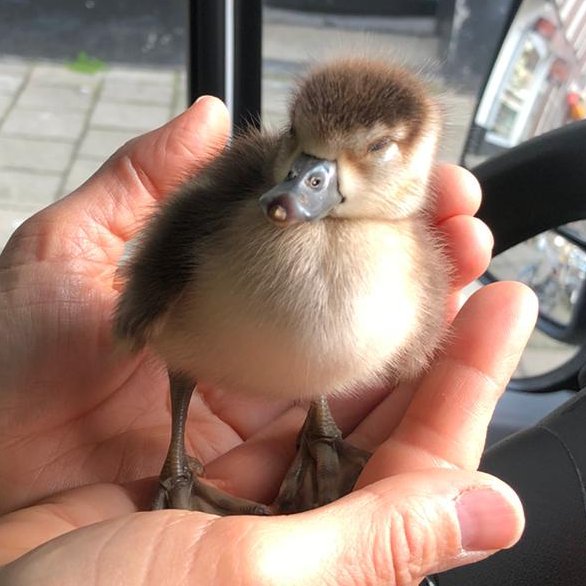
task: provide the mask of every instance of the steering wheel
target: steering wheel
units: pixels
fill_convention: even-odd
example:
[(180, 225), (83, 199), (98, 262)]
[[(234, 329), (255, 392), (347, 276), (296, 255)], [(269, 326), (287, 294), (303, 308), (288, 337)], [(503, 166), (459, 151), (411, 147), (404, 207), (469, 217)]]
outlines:
[[(483, 192), (483, 203), (477, 215), (491, 228), (495, 239), (494, 256), (540, 233), (586, 217), (586, 121), (579, 121), (542, 135), (509, 150), (472, 169), (481, 184)], [(541, 375), (512, 379), (508, 388), (512, 390), (542, 392), (579, 389), (579, 372), (586, 363), (586, 283), (579, 294), (571, 321), (563, 326), (540, 314), (536, 327), (557, 340), (577, 344), (580, 348), (575, 355), (559, 367)]]

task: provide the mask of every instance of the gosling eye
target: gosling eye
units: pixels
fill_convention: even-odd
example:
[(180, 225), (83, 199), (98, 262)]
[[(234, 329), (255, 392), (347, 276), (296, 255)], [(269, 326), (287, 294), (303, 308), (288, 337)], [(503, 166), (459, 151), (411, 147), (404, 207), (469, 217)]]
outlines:
[(375, 141), (368, 146), (368, 152), (373, 153), (381, 151), (387, 147), (390, 146), (393, 141), (392, 138), (387, 136), (388, 137), (383, 137)]

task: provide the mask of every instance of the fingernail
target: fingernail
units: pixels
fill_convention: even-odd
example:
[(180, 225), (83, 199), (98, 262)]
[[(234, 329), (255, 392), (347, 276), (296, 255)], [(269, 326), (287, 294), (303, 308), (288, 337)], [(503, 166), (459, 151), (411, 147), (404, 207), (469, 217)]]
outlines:
[(478, 489), (464, 492), (456, 499), (456, 506), (461, 534), (461, 544), (463, 549), (469, 551), (485, 551), (506, 548), (513, 544), (518, 536), (519, 521), (514, 507), (503, 495), (493, 489)]
[(205, 95), (201, 95), (203, 96), (198, 97), (194, 103), (197, 104), (201, 101), (207, 98), (209, 96)]

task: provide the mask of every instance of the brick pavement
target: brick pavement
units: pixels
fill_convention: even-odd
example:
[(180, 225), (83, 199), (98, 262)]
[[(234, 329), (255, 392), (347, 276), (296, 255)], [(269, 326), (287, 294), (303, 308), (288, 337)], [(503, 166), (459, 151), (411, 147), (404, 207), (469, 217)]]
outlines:
[(0, 249), (16, 226), (34, 212), (74, 189), (89, 177), (111, 153), (129, 139), (163, 123), (184, 108), (184, 73), (177, 70), (150, 70), (117, 66), (92, 74), (76, 73), (65, 64), (22, 61), (15, 58), (0, 59)]

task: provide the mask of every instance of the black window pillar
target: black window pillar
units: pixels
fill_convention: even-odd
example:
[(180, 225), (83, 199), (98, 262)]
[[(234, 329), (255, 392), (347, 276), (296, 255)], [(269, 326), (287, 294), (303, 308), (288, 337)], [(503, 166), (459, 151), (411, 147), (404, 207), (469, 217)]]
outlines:
[(234, 127), (240, 127), (246, 124), (260, 125), (262, 57), (262, 0), (189, 0), (189, 32), (188, 87), (190, 104), (201, 95), (208, 94), (214, 95), (225, 101), (231, 113)]

